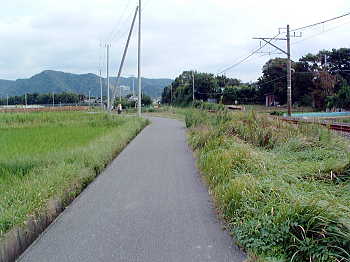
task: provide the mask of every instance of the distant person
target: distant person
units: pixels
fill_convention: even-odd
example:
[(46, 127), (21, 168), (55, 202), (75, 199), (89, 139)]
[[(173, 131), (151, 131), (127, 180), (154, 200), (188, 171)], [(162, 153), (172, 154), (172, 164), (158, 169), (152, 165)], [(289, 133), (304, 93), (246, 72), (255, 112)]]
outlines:
[(118, 114), (121, 114), (122, 112), (122, 105), (120, 104), (118, 104), (117, 110)]

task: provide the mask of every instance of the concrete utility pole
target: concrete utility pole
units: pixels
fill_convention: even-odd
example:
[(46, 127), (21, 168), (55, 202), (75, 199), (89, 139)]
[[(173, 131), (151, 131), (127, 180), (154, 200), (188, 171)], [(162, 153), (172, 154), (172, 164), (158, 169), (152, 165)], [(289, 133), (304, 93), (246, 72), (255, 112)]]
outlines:
[(107, 79), (107, 107), (109, 111), (110, 108), (110, 86), (109, 69), (109, 52), (110, 44), (108, 44), (106, 45), (107, 51), (107, 63), (106, 67)]
[[(135, 11), (135, 12), (132, 23), (129, 33), (126, 45), (124, 49), (124, 51), (121, 63), (119, 69), (117, 79), (116, 87), (114, 91), (113, 92), (112, 99), (114, 100), (116, 96), (118, 87), (119, 86), (119, 82), (121, 75), (123, 67), (127, 53), (129, 45), (133, 30), (134, 26), (137, 17), (137, 13), (141, 10), (140, 9), (138, 6)], [(120, 86), (120, 102), (122, 98), (122, 91)], [(110, 108), (109, 109), (110, 111)]]
[(170, 105), (172, 106), (172, 96), (173, 98), (172, 93), (172, 85), (170, 85), (171, 99), (170, 103), (171, 101)]
[(120, 91), (120, 99), (119, 97), (120, 103), (122, 101), (122, 97), (124, 92), (123, 88), (124, 89), (122, 86), (119, 87)]
[(141, 0), (139, 0), (139, 23), (138, 42), (138, 116), (141, 117), (141, 105), (142, 107), (141, 98), (142, 100), (141, 95), (141, 73), (141, 32), (142, 18), (141, 14), (142, 10), (141, 5)]
[(101, 103), (101, 108), (103, 111), (103, 92), (102, 77), (102, 73), (100, 68), (99, 73), (100, 78), (99, 76), (100, 88), (100, 94), (101, 98), (100, 105)]
[(292, 112), (292, 84), (291, 67), (291, 55), (290, 36), (290, 27), (291, 26), (287, 25), (287, 94), (288, 112), (288, 116), (291, 116)]
[(193, 89), (192, 87), (193, 91), (193, 103), (195, 100), (195, 78), (194, 71), (192, 71), (192, 85)]
[(91, 102), (90, 99), (91, 95), (90, 97), (91, 91), (89, 90), (88, 98), (89, 102), (89, 108), (91, 106)]
[[(252, 38), (255, 39), (262, 40), (268, 44), (272, 46), (283, 53), (287, 55), (287, 98), (288, 112), (288, 116), (291, 116), (292, 112), (292, 81), (291, 74), (292, 76), (291, 69), (291, 52), (290, 37), (291, 39), (290, 31), (290, 27), (291, 26), (287, 25), (287, 28), (283, 28), (287, 30), (287, 33), (286, 38), (276, 38), (278, 37), (270, 38), (265, 37), (261, 38)], [(270, 43), (274, 40), (278, 40), (287, 41), (287, 51), (286, 51), (272, 43)], [(293, 37), (301, 37), (301, 34), (296, 36), (295, 31)]]

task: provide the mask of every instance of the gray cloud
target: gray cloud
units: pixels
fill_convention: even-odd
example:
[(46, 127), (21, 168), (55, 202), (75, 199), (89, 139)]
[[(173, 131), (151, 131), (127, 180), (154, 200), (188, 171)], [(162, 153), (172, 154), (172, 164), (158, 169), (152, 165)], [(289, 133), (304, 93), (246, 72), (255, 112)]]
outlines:
[[(280, 1), (274, 0), (265, 1), (251, 0), (240, 1), (224, 0), (144, 0), (143, 17), (143, 74), (149, 77), (174, 77), (183, 70), (194, 69), (216, 73), (239, 60), (259, 45), (258, 41), (251, 40), (255, 36), (273, 36), (278, 28), (290, 23), (293, 28), (319, 21), (348, 12), (350, 8), (350, 3), (346, 0), (321, 1), (313, 0), (308, 1), (296, 0), (288, 7)], [(100, 47), (100, 42), (110, 38), (110, 32), (114, 31), (111, 52), (111, 71), (116, 72), (120, 61), (123, 47), (137, 0), (63, 0), (59, 1), (47, 0), (12, 0), (2, 4), (0, 12), (0, 79), (11, 79), (27, 77), (46, 69), (62, 70), (77, 73), (97, 72), (100, 63), (104, 61), (104, 49)], [(346, 33), (350, 26), (350, 17), (304, 32), (303, 42), (297, 43), (292, 48), (293, 58), (296, 59), (308, 52), (315, 52), (322, 49), (349, 47), (349, 41)], [(231, 70), (226, 74), (248, 81), (254, 80), (260, 75), (262, 66), (270, 57), (255, 56), (244, 64)], [(137, 45), (135, 32), (130, 47), (124, 71), (125, 75), (137, 74)]]

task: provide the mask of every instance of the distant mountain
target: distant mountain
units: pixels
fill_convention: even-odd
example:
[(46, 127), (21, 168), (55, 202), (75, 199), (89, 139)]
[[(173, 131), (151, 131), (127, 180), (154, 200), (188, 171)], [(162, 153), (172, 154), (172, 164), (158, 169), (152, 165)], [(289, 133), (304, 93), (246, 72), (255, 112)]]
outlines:
[[(7, 95), (11, 96), (22, 95), (26, 93), (45, 93), (56, 92), (54, 93), (70, 92), (88, 95), (90, 90), (92, 96), (100, 96), (100, 81), (98, 76), (94, 74), (81, 74), (81, 75), (48, 70), (34, 76), (28, 79), (19, 79), (14, 81), (4, 80), (0, 80), (0, 96), (4, 97)], [(154, 98), (160, 97), (164, 88), (172, 83), (173, 80), (169, 79), (154, 79), (142, 78), (142, 89), (145, 94)], [(135, 93), (137, 93), (137, 78), (128, 77), (130, 78), (121, 78), (119, 85), (125, 86), (129, 86), (132, 92), (133, 80), (135, 87)], [(116, 78), (112, 77), (110, 81), (112, 86), (116, 86)], [(108, 92), (104, 87), (103, 93), (104, 97)], [(106, 79), (102, 79), (105, 88), (106, 86)]]

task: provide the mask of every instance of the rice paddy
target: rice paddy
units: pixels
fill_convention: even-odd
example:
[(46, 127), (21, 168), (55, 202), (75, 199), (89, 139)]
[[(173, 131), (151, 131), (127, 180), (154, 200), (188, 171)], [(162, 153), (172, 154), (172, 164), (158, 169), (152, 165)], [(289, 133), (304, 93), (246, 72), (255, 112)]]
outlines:
[(42, 112), (40, 113), (28, 113), (0, 114), (0, 238), (4, 236), (9, 230), (26, 222), (28, 218), (38, 216), (44, 212), (49, 200), (61, 198), (73, 188), (76, 193), (97, 176), (104, 168), (127, 144), (130, 140), (140, 132), (147, 123), (146, 120), (134, 117), (121, 117), (109, 115), (104, 113), (90, 114), (86, 112)]

